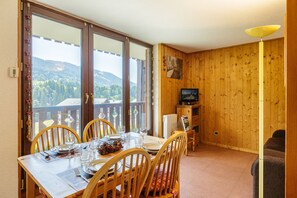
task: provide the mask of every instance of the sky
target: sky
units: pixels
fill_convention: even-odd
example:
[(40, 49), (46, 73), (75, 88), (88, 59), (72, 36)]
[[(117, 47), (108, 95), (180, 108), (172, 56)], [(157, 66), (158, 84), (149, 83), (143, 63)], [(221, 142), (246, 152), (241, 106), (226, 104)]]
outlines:
[[(66, 62), (79, 66), (81, 65), (81, 48), (76, 46), (47, 40), (41, 38), (33, 37), (32, 44), (32, 52), (34, 57), (40, 58), (46, 60), (52, 60)], [(113, 74), (122, 79), (122, 57), (110, 54), (94, 51), (94, 57), (95, 69), (102, 71), (109, 72)], [(130, 72), (130, 81), (137, 83), (137, 65), (136, 60), (130, 59), (130, 70), (134, 72)]]

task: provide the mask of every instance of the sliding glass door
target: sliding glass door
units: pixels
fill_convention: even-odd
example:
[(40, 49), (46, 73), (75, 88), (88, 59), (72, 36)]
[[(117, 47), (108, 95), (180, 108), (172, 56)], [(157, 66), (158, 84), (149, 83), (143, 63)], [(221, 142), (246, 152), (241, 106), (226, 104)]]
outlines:
[(130, 113), (131, 111), (130, 118), (130, 130), (134, 131), (147, 129), (145, 130), (151, 130), (151, 88), (151, 75), (149, 64), (150, 66), (150, 48), (145, 46), (130, 42)]
[(66, 125), (72, 128), (80, 134), (81, 130), (81, 75), (82, 68), (81, 51), (81, 42), (82, 33), (81, 29), (60, 23), (53, 20), (42, 17), (36, 15), (32, 15), (32, 76), (31, 80), (32, 88), (32, 139), (41, 130), (46, 127), (53, 125)]
[(93, 118), (100, 118), (105, 119), (112, 123), (115, 128), (118, 129), (118, 127), (124, 125), (123, 100), (123, 73), (124, 63), (123, 59), (124, 45), (123, 41), (112, 39), (101, 35), (97, 33), (92, 34), (93, 42), (91, 43), (93, 46), (93, 66), (90, 72), (89, 76), (92, 76), (92, 88), (90, 94), (92, 100)]
[(38, 133), (43, 129), (49, 126), (56, 125), (65, 125), (70, 127), (76, 131), (80, 136), (82, 132), (84, 124), (88, 121), (87, 110), (87, 106), (83, 103), (85, 95), (84, 94), (88, 83), (86, 83), (88, 76), (84, 74), (88, 66), (88, 59), (86, 58), (88, 49), (88, 44), (87, 40), (88, 34), (88, 28), (84, 22), (69, 17), (34, 4), (26, 3), (23, 12), (23, 22), (22, 63), (23, 67), (22, 72), (22, 121), (23, 125), (22, 130), (22, 154), (28, 154), (30, 151), (31, 142)]
[(22, 154), (28, 154), (32, 139), (44, 128), (53, 125), (65, 125), (71, 127), (81, 136), (84, 128), (88, 122), (96, 118), (102, 118), (108, 120), (117, 129), (121, 126), (125, 126), (127, 131), (134, 131), (141, 128), (151, 130), (151, 106), (150, 59), (152, 46), (139, 41), (131, 42), (127, 36), (102, 28), (67, 15), (32, 3), (26, 3), (23, 14), (23, 29), (22, 60), (23, 66), (22, 75), (22, 121), (23, 125), (22, 140)]

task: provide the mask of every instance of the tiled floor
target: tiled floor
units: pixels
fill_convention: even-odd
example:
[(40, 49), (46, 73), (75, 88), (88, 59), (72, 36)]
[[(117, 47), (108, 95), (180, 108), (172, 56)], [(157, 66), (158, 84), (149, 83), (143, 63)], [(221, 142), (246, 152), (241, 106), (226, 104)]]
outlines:
[(249, 153), (232, 150), (208, 145), (200, 144), (194, 152), (189, 151), (188, 156), (183, 156), (181, 163), (181, 198), (252, 198), (252, 177), (250, 172), (252, 163), (257, 157), (257, 155)]

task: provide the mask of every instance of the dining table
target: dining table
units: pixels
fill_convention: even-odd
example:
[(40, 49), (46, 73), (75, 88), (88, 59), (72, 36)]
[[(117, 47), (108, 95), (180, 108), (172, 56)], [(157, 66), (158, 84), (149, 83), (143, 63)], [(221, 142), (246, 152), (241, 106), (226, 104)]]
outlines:
[[(19, 157), (17, 160), (19, 164), (25, 172), (26, 176), (26, 197), (28, 198), (35, 197), (35, 189), (37, 185), (47, 197), (52, 197), (56, 198), (63, 197), (77, 197), (78, 194), (81, 194), (88, 184), (88, 180), (82, 177), (77, 177), (75, 170), (79, 169), (81, 172), (82, 168), (80, 153), (79, 151), (71, 157), (45, 156), (43, 152), (39, 153), (31, 154)], [(97, 151), (95, 156), (96, 160), (100, 159), (111, 158), (119, 153), (124, 150), (131, 148), (139, 147), (139, 138), (142, 138), (138, 133), (134, 132), (125, 133), (125, 139), (123, 142), (123, 148), (118, 151), (113, 153), (109, 153), (105, 155), (100, 155)], [(155, 144), (159, 144), (161, 146), (165, 143), (165, 139), (153, 136), (145, 135), (143, 141), (143, 145)], [(88, 146), (88, 143), (83, 143), (77, 146), (82, 149)], [(155, 155), (151, 154), (152, 161)], [(49, 152), (45, 152), (49, 154)]]

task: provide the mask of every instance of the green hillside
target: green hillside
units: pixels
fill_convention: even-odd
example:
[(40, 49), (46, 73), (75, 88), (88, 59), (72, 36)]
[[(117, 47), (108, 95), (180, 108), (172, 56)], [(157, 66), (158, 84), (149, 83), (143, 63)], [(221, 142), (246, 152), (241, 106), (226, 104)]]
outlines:
[[(50, 60), (44, 60), (39, 58), (33, 57), (32, 62), (33, 67), (32, 71), (33, 91), (33, 107), (55, 106), (64, 100), (68, 98), (80, 98), (81, 94), (81, 80), (80, 71), (81, 67), (65, 62), (54, 61)], [(96, 98), (104, 98), (116, 100), (122, 100), (122, 80), (116, 76), (110, 73), (97, 70), (94, 70), (94, 77), (95, 80), (94, 85), (94, 92)], [(131, 101), (136, 97), (136, 84), (131, 82)]]

